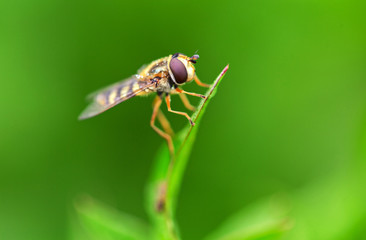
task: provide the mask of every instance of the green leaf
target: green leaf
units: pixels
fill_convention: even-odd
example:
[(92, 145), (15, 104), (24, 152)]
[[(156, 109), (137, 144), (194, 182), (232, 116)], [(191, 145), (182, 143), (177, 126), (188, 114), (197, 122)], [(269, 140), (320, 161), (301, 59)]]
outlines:
[(75, 203), (78, 219), (74, 221), (74, 226), (72, 226), (73, 231), (71, 239), (84, 239), (101, 240), (99, 239), (108, 240), (141, 240), (148, 239), (149, 233), (149, 229), (147, 225), (134, 217), (124, 213), (119, 212), (116, 210), (99, 203), (90, 197), (86, 196)]
[(176, 202), (185, 168), (189, 158), (201, 120), (207, 107), (209, 102), (216, 93), (217, 88), (229, 67), (228, 64), (221, 72), (205, 95), (207, 99), (202, 99), (197, 109), (192, 116), (192, 119), (196, 126), (189, 126), (180, 131), (173, 140), (176, 151), (174, 157), (169, 157), (169, 151), (165, 142), (163, 145), (157, 155), (151, 178), (148, 185), (147, 209), (157, 229), (156, 234), (156, 239), (179, 239), (179, 234), (175, 223), (174, 222), (174, 217)]
[(231, 217), (214, 232), (208, 236), (205, 240), (257, 240), (272, 239), (270, 240), (280, 239), (284, 233), (292, 226), (292, 222), (289, 219), (288, 215), (289, 209), (287, 201), (278, 196), (276, 196), (271, 198), (263, 200), (248, 206)]

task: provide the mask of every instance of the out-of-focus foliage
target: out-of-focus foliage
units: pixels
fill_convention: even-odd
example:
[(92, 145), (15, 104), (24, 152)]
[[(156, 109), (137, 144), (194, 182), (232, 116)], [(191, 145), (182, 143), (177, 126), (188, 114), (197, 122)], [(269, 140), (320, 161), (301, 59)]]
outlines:
[(128, 240), (139, 239), (148, 239), (149, 230), (146, 224), (143, 223), (139, 220), (131, 216), (118, 212), (115, 210), (96, 202), (91, 197), (84, 197), (76, 203), (77, 217), (72, 226), (70, 234), (71, 239), (78, 239), (76, 240), (85, 239), (124, 239)]
[[(262, 216), (268, 221), (278, 216), (260, 206), (280, 197), (279, 211), (284, 210), (286, 224), (276, 236), (285, 239), (361, 239), (365, 234), (364, 182), (366, 150), (366, 70), (366, 2), (361, 0), (255, 1), (109, 1), (13, 0), (0, 2), (0, 78), (1, 82), (0, 155), (0, 239), (67, 239), (72, 225), (81, 224), (72, 217), (76, 215), (73, 203), (78, 196), (86, 193), (117, 212), (123, 212), (147, 222), (148, 216), (144, 210), (144, 190), (155, 154), (164, 141), (149, 126), (152, 97), (132, 99), (95, 118), (81, 122), (75, 120), (85, 105), (84, 98), (90, 92), (134, 74), (141, 65), (175, 52), (192, 54), (198, 49), (197, 75), (205, 82), (212, 81), (224, 64), (230, 63), (230, 72), (202, 120), (186, 171), (178, 201), (176, 217), (182, 239), (193, 240), (231, 235), (243, 216), (243, 232), (254, 233), (258, 226), (267, 226), (253, 216)], [(178, 133), (187, 123), (184, 117), (165, 113)], [(173, 109), (184, 109), (178, 97), (172, 97)], [(203, 93), (203, 89), (192, 83), (185, 90)], [(197, 104), (199, 100), (191, 98), (192, 103)]]

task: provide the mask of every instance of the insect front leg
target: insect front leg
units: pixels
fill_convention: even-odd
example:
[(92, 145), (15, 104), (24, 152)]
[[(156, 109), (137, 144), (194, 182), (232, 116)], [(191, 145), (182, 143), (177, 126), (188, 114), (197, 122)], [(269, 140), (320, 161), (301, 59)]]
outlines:
[(204, 87), (208, 87), (207, 88), (211, 86), (212, 85), (201, 82), (197, 76), (196, 74), (194, 77), (194, 81), (195, 81), (197, 85)]
[(196, 125), (194, 123), (187, 113), (183, 112), (177, 111), (172, 110), (171, 107), (170, 102), (171, 104), (171, 99), (169, 94), (167, 94), (165, 98), (168, 110), (170, 112), (185, 116), (189, 121), (192, 126)]
[(168, 133), (164, 132), (155, 125), (155, 120), (157, 115), (160, 110), (161, 109), (159, 109), (162, 102), (162, 98), (161, 96), (157, 96), (154, 101), (153, 106), (153, 111), (150, 123), (151, 127), (162, 137), (165, 139), (166, 139), (171, 156), (174, 156), (174, 147), (171, 136)]
[(206, 99), (206, 96), (205, 95), (189, 92), (187, 92), (181, 89), (177, 88), (175, 90), (179, 93), (181, 93), (194, 96), (204, 98), (202, 99)]

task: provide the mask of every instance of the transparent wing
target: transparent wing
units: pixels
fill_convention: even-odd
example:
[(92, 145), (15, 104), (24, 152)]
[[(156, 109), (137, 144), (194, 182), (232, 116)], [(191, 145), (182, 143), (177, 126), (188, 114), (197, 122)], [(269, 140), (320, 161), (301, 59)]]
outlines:
[(102, 89), (92, 93), (87, 96), (87, 99), (91, 102), (87, 108), (83, 111), (79, 117), (79, 120), (90, 118), (99, 114), (113, 107), (122, 102), (135, 96), (139, 94), (145, 93), (145, 90), (155, 85), (155, 83), (148, 81), (142, 80), (137, 78), (137, 76), (132, 76), (132, 77), (121, 81)]

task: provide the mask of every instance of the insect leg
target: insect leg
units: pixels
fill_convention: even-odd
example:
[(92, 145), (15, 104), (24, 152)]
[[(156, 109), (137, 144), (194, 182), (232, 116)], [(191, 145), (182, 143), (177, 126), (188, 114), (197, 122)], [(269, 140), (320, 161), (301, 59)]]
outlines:
[(171, 136), (168, 134), (164, 132), (155, 125), (155, 120), (157, 115), (159, 111), (160, 106), (162, 102), (162, 100), (161, 96), (157, 96), (155, 100), (154, 101), (153, 107), (153, 111), (150, 123), (151, 127), (162, 137), (167, 140), (169, 150), (172, 157), (174, 154), (174, 148)]
[(168, 110), (170, 112), (185, 116), (189, 121), (192, 126), (194, 126), (194, 123), (187, 113), (178, 111), (175, 111), (171, 109), (170, 102), (171, 102), (170, 95), (166, 95), (166, 97), (165, 98)]
[(194, 79), (197, 85), (204, 87), (208, 87), (206, 88), (210, 87), (210, 84), (208, 84), (201, 82), (197, 76), (196, 74), (194, 77)]
[(187, 94), (190, 95), (203, 98), (204, 99), (206, 99), (206, 95), (205, 97), (204, 95), (195, 93), (187, 92), (181, 89), (177, 88), (175, 90), (179, 93)]
[(184, 105), (188, 110), (193, 111), (196, 109), (189, 101), (189, 100), (184, 93), (180, 93), (179, 95)]
[(157, 117), (159, 121), (165, 132), (169, 134), (170, 136), (174, 136), (174, 132), (168, 120), (160, 109), (159, 110), (157, 114)]

